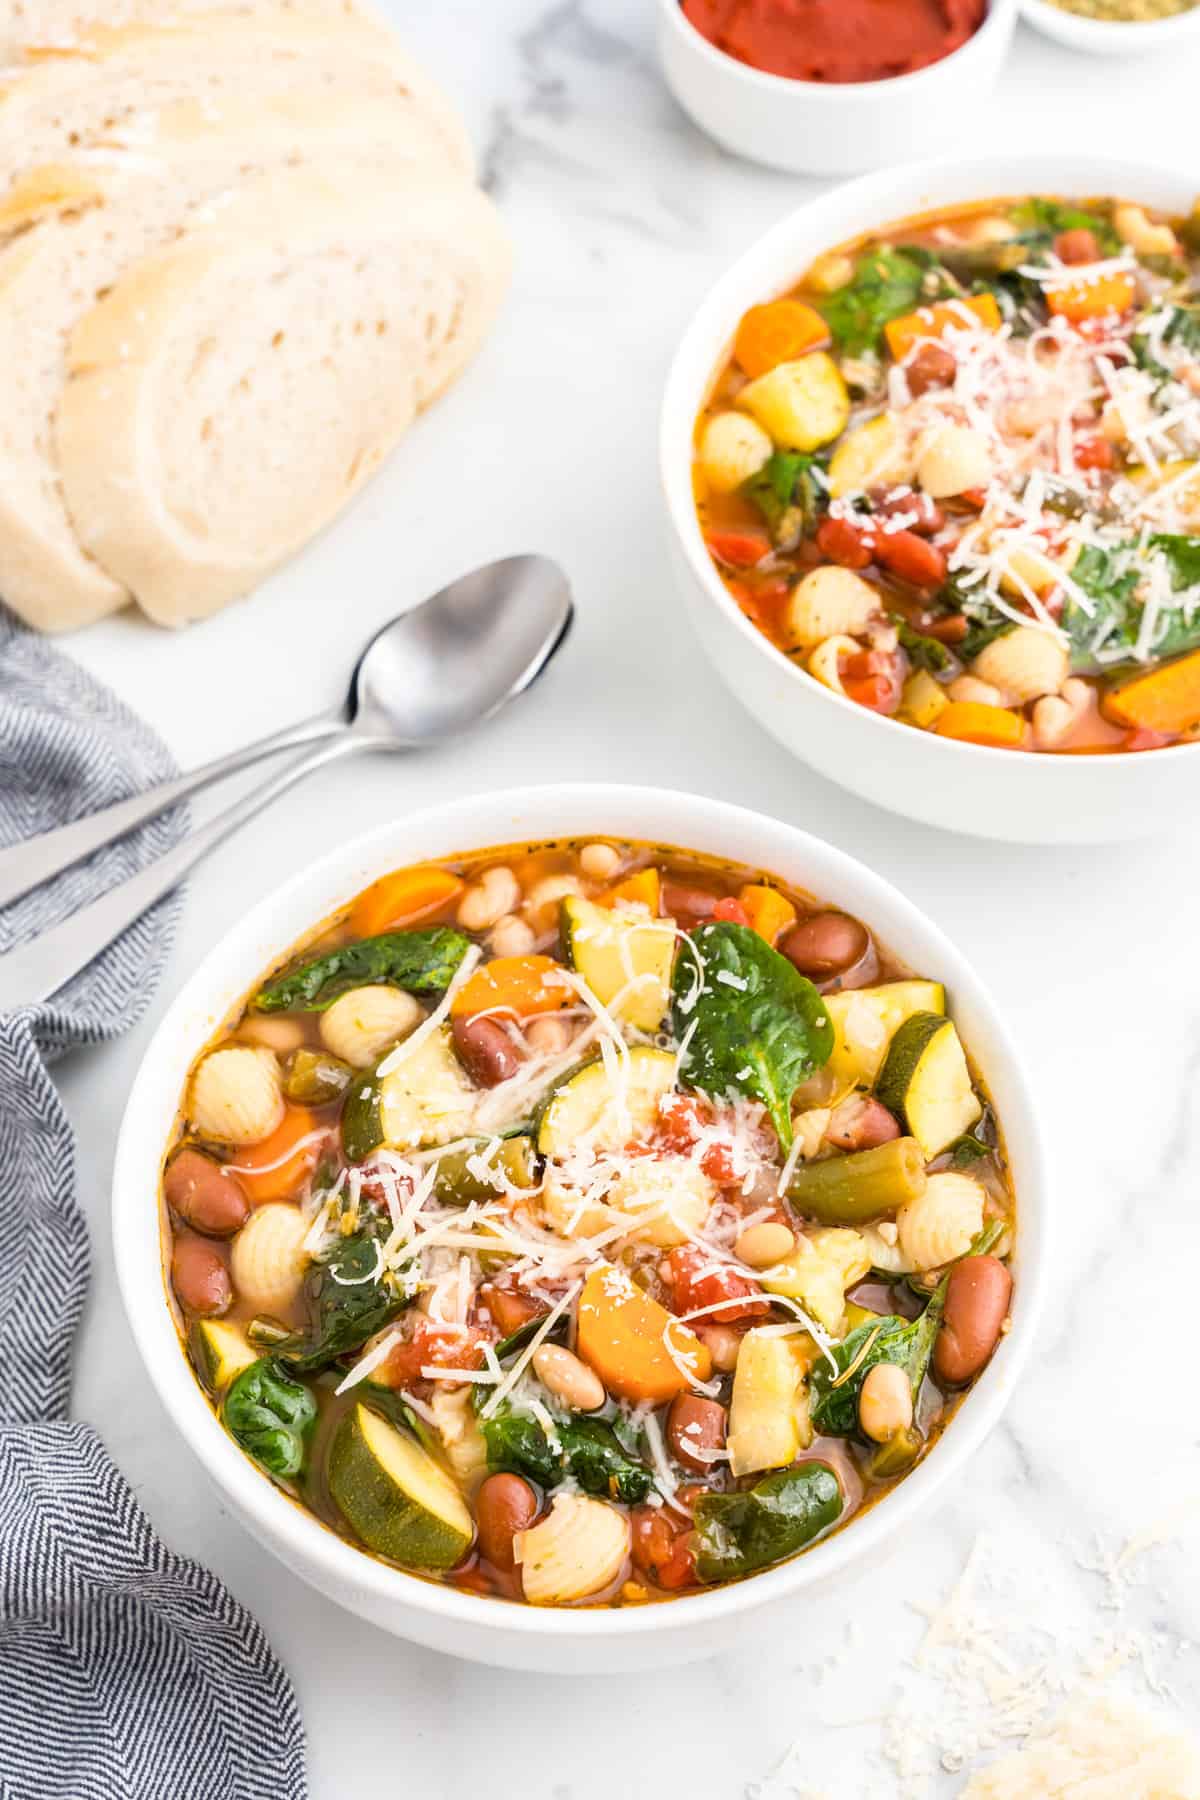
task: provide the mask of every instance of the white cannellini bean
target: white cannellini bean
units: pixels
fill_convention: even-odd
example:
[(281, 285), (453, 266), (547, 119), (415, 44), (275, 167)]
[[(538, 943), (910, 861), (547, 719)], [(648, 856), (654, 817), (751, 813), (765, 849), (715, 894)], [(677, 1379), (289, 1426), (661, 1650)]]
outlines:
[(559, 1345), (544, 1343), (535, 1351), (532, 1361), (535, 1372), (545, 1387), (572, 1411), (587, 1413), (596, 1411), (604, 1405), (607, 1397), (604, 1385), (596, 1373), (575, 1354)]
[(483, 872), (478, 881), (468, 888), (460, 900), (456, 920), (466, 931), (483, 932), (495, 925), (500, 919), (516, 910), (520, 900), (520, 888), (512, 869), (504, 865), (498, 865)]
[(963, 674), (957, 677), (948, 684), (946, 691), (951, 700), (1001, 707), (1007, 705), (1007, 697), (995, 686), (972, 675)]
[(303, 1024), (293, 1017), (249, 1014), (243, 1019), (237, 1029), (238, 1040), (266, 1049), (280, 1056), (285, 1056), (304, 1045), (307, 1038)]
[(561, 1054), (568, 1046), (575, 1032), (570, 1022), (555, 1015), (547, 1014), (532, 1018), (524, 1027), (526, 1041), (531, 1051), (536, 1055), (555, 1056)]
[(537, 932), (548, 929), (554, 924), (560, 900), (580, 893), (581, 885), (577, 877), (565, 873), (545, 877), (535, 883), (525, 897), (522, 911)]
[(757, 1270), (765, 1270), (785, 1260), (794, 1251), (796, 1242), (794, 1234), (785, 1224), (765, 1220), (742, 1231), (735, 1243), (734, 1253), (742, 1263)]
[(411, 1033), (425, 1016), (424, 1009), (412, 995), (398, 988), (380, 984), (355, 988), (340, 996), (320, 1017), (319, 1029), (322, 1043), (332, 1053), (359, 1070), (372, 1066), (390, 1046)]
[[(580, 869), (589, 880), (604, 881), (611, 879), (621, 866), (622, 856), (613, 846), (599, 842), (584, 845), (579, 852)], [(745, 424), (743, 415), (734, 415)]]
[(900, 1249), (915, 1271), (923, 1272), (939, 1268), (966, 1254), (983, 1225), (985, 1194), (981, 1184), (968, 1175), (947, 1170), (929, 1176), (923, 1193), (897, 1210), (896, 1219)]
[(980, 432), (970, 427), (947, 424), (933, 428), (924, 438), (918, 450), (916, 472), (919, 485), (933, 499), (952, 497), (970, 489), (986, 486), (991, 476), (992, 458), (988, 441)]
[(1037, 701), (1033, 709), (1032, 717), (1033, 737), (1036, 748), (1040, 750), (1052, 750), (1064, 741), (1074, 724), (1076, 715), (1070, 704), (1057, 695), (1046, 695)]
[(535, 934), (526, 922), (514, 914), (506, 914), (496, 922), (489, 934), (489, 947), (497, 957), (521, 956), (529, 952), (536, 942)]
[(229, 1045), (213, 1051), (202, 1060), (192, 1077), (187, 1114), (200, 1135), (216, 1142), (240, 1146), (258, 1143), (269, 1136), (282, 1121), (285, 1105), (278, 1062), (273, 1050), (247, 1045)]
[(515, 1553), (520, 1571), (525, 1599), (533, 1604), (556, 1604), (589, 1597), (609, 1587), (619, 1576), (630, 1549), (630, 1525), (625, 1516), (603, 1501), (579, 1495), (558, 1493), (548, 1515), (515, 1538)]
[(1017, 627), (993, 640), (975, 658), (971, 665), (972, 673), (982, 681), (1009, 694), (1022, 703), (1048, 695), (1057, 694), (1070, 669), (1066, 646), (1047, 632), (1033, 627)]
[(285, 1317), (298, 1296), (309, 1257), (303, 1246), (310, 1225), (297, 1206), (275, 1201), (255, 1210), (233, 1240), (231, 1251), (231, 1273), (237, 1298), (257, 1310), (277, 1319)]
[(700, 443), (700, 461), (705, 476), (712, 490), (723, 494), (733, 492), (760, 470), (773, 453), (772, 439), (759, 423), (745, 414), (731, 411), (713, 416), (705, 426)]
[(895, 1364), (884, 1362), (873, 1365), (864, 1379), (859, 1397), (859, 1423), (866, 1436), (879, 1443), (885, 1443), (911, 1426), (914, 1412), (911, 1384), (906, 1370)]
[(741, 1335), (730, 1326), (713, 1323), (710, 1319), (693, 1322), (692, 1329), (708, 1349), (715, 1369), (723, 1373), (729, 1373), (736, 1369), (741, 1346)]
[(809, 571), (793, 589), (784, 614), (784, 628), (789, 648), (814, 647), (831, 636), (855, 636), (863, 632), (871, 618), (881, 610), (880, 594), (852, 571), (836, 565), (828, 565)]
[(1114, 208), (1112, 218), (1118, 237), (1139, 255), (1175, 255), (1180, 248), (1175, 232), (1168, 224), (1152, 222), (1143, 208), (1131, 203), (1122, 203)]

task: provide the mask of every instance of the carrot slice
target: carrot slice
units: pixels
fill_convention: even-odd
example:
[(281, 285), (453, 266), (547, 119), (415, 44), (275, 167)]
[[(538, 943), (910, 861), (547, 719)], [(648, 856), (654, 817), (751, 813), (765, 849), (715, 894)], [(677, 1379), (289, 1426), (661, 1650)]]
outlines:
[(306, 1108), (288, 1106), (282, 1121), (271, 1135), (258, 1144), (240, 1151), (237, 1159), (226, 1165), (237, 1177), (251, 1202), (256, 1205), (290, 1196), (319, 1156), (324, 1130), (314, 1114)]
[(579, 1298), (577, 1318), (577, 1351), (599, 1375), (610, 1393), (632, 1402), (661, 1404), (684, 1390), (692, 1379), (705, 1381), (712, 1371), (709, 1351), (687, 1326), (634, 1284), (626, 1271), (602, 1264), (588, 1275)]
[(1045, 289), (1045, 297), (1049, 311), (1075, 324), (1110, 312), (1123, 313), (1133, 304), (1135, 290), (1133, 274), (1118, 272), (1094, 280), (1076, 279)]
[(447, 904), (461, 892), (464, 884), (460, 878), (442, 869), (430, 865), (400, 871), (384, 876), (361, 893), (350, 914), (349, 925), (356, 936), (372, 936), (428, 913)]
[(1135, 730), (1174, 735), (1200, 722), (1200, 651), (1194, 651), (1181, 658), (1133, 678), (1107, 696), (1102, 710), (1109, 719)]
[(888, 321), (884, 328), (889, 349), (895, 361), (900, 361), (922, 340), (939, 337), (947, 330), (980, 327), (989, 331), (999, 330), (1003, 320), (997, 301), (990, 292), (918, 308), (913, 312)]
[(520, 1018), (555, 1011), (570, 1003), (575, 996), (564, 976), (562, 965), (547, 955), (531, 954), (494, 959), (483, 965), (469, 977), (452, 1001), (451, 1010), (454, 1017), (470, 1017), (481, 1012), (508, 1011)]
[(933, 729), (938, 734), (960, 741), (1001, 748), (1023, 748), (1026, 736), (1026, 725), (1020, 715), (1008, 709), (980, 703), (952, 701), (939, 716)]
[(798, 301), (786, 299), (751, 307), (742, 318), (735, 336), (734, 357), (748, 377), (755, 378), (768, 372), (782, 362), (794, 360), (817, 346), (828, 344), (831, 335), (827, 323), (813, 307)]
[(706, 538), (706, 545), (715, 559), (734, 567), (750, 567), (762, 560), (772, 549), (771, 543), (766, 537), (755, 534), (728, 531), (710, 533)]
[(661, 877), (657, 867), (648, 867), (634, 873), (617, 884), (608, 892), (597, 897), (598, 904), (608, 907), (621, 903), (645, 906), (652, 916), (657, 916), (660, 910), (661, 894)]
[(743, 886), (738, 897), (748, 916), (750, 926), (773, 947), (783, 931), (796, 920), (796, 911), (792, 904), (774, 888), (756, 884)]

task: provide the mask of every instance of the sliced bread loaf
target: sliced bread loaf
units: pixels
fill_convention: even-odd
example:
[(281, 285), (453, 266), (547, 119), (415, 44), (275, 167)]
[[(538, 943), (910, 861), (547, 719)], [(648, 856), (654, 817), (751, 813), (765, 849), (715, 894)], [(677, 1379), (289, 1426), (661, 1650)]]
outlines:
[(402, 181), (367, 178), (352, 165), (284, 169), (245, 185), (210, 220), (135, 267), (79, 322), (70, 345), (71, 372), (59, 408), (56, 436), (64, 498), (82, 545), (158, 621), (174, 625), (203, 616), (243, 593), (324, 525), (377, 466), (420, 408), (464, 367), (491, 321), (508, 278), (508, 243), (489, 200), (461, 180), (417, 170)]
[[(69, 334), (93, 305), (138, 259), (165, 246), (190, 225), (218, 214), (243, 181), (276, 167), (331, 157), (358, 166), (364, 183), (402, 176), (406, 167), (428, 165), (443, 178), (455, 178), (442, 133), (421, 109), (404, 98), (333, 95), (298, 89), (289, 94), (231, 103), (214, 123), (189, 101), (159, 110), (140, 151), (48, 172), (42, 189), (74, 192), (71, 214), (44, 220), (0, 249), (0, 367), (5, 367), (8, 404), (0, 418), (0, 595), (29, 622), (47, 630), (73, 629), (127, 603), (129, 590), (82, 549), (63, 501), (52, 426), (67, 375)], [(73, 172), (83, 178), (75, 191), (62, 177)]]
[[(169, 7), (160, 0), (9, 0), (0, 17), (0, 65), (18, 66), (24, 57), (42, 57), (49, 53), (78, 53), (98, 30), (137, 24), (156, 25), (170, 19), (185, 20), (196, 14), (230, 13), (253, 14), (257, 0), (174, 0)], [(327, 20), (362, 17), (366, 9), (354, 0), (273, 0), (280, 11)]]
[(333, 26), (269, 6), (256, 7), (253, 16), (217, 14), (206, 27), (198, 20), (184, 27), (132, 28), (99, 34), (85, 54), (55, 57), (33, 65), (0, 86), (0, 198), (44, 167), (103, 157), (114, 139), (129, 142), (152, 131), (156, 109), (185, 101), (201, 108), (217, 124), (224, 106), (302, 91), (318, 97), (398, 98), (417, 106), (442, 137), (446, 157), (466, 174), (473, 169), (472, 151), (460, 119), (438, 86), (404, 52), (392, 34), (367, 21), (345, 20)]

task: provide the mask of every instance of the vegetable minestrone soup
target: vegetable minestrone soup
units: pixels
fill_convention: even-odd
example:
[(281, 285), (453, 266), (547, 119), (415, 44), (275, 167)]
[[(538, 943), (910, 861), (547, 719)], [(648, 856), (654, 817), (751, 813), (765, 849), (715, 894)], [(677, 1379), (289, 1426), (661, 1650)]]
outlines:
[(820, 258), (792, 294), (749, 309), (697, 429), (695, 484), (704, 539), (730, 593), (775, 646), (817, 681), (861, 706), (951, 739), (993, 747), (1064, 753), (1138, 751), (1192, 740), (1200, 733), (1200, 215), (1169, 219), (1134, 203), (1036, 198), (977, 205), (898, 225)]
[(863, 923), (759, 872), (626, 842), (558, 842), (388, 873), (270, 975), (193, 1067), (163, 1175), (171, 1287), (193, 1365), (228, 1433), (269, 1477), (366, 1552), (472, 1592), (542, 1605), (647, 1603), (740, 1577), (795, 1555), (875, 1501), (923, 1457), (994, 1350), (1008, 1320), (1014, 1213), (1001, 1136), (935, 973), (903, 970)]

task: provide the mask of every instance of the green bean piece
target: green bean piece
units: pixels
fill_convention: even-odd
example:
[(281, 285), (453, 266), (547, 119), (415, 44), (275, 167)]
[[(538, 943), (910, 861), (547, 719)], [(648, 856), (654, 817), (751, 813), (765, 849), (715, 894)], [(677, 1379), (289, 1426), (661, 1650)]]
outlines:
[[(463, 1206), (495, 1200), (508, 1187), (531, 1188), (538, 1178), (533, 1138), (525, 1133), (504, 1140), (494, 1155), (488, 1155), (489, 1139), (479, 1139), (447, 1151), (438, 1157), (434, 1192), (443, 1204)], [(488, 1171), (495, 1171), (495, 1181), (488, 1180), (477, 1162), (482, 1156)]]
[(347, 1161), (359, 1164), (380, 1147), (383, 1141), (383, 1132), (380, 1104), (379, 1083), (374, 1070), (369, 1070), (356, 1077), (347, 1089), (342, 1109), (340, 1124), (343, 1148)]
[(924, 1448), (924, 1437), (916, 1429), (909, 1427), (896, 1433), (892, 1438), (874, 1448), (861, 1467), (867, 1480), (878, 1482), (893, 1479), (907, 1472), (915, 1463)]
[(353, 1079), (353, 1071), (348, 1064), (324, 1051), (302, 1048), (295, 1051), (289, 1059), (283, 1079), (284, 1091), (288, 1099), (302, 1104), (321, 1105), (335, 1101), (347, 1088)]
[(921, 1196), (927, 1182), (923, 1153), (914, 1137), (902, 1137), (871, 1148), (798, 1166), (787, 1189), (788, 1199), (801, 1213), (827, 1225), (854, 1225), (870, 1222)]

